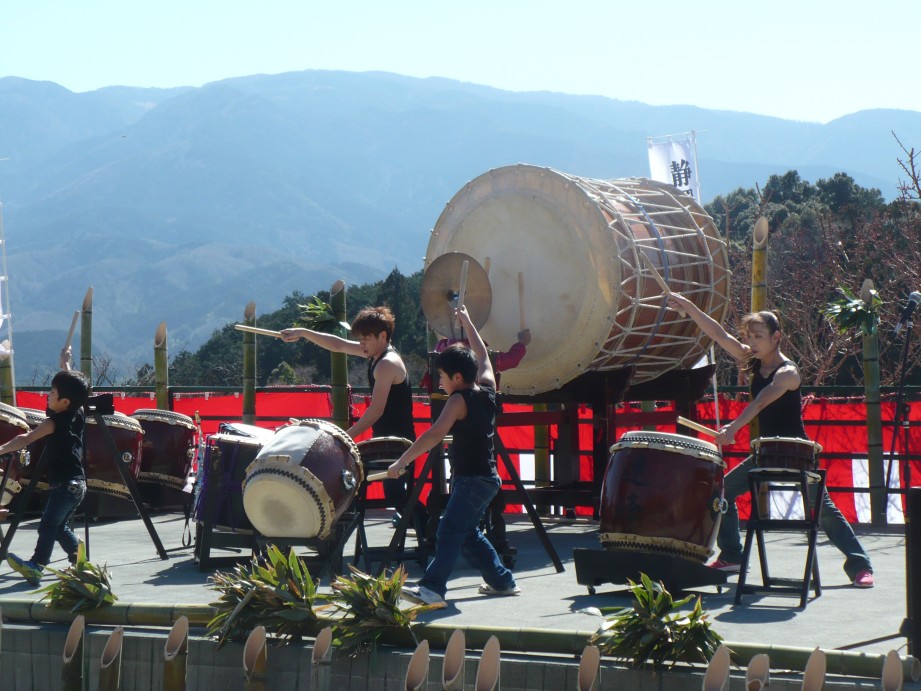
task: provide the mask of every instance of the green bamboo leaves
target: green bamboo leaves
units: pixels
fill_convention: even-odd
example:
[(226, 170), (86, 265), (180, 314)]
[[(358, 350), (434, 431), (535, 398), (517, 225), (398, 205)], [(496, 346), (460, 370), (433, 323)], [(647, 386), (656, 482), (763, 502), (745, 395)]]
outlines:
[(98, 567), (87, 560), (83, 543), (79, 544), (76, 563), (62, 572), (49, 567), (45, 567), (57, 577), (57, 581), (36, 591), (44, 594), (42, 598), (49, 600), (49, 605), (54, 608), (68, 609), (74, 613), (78, 613), (104, 606), (113, 604), (118, 598), (112, 591), (109, 572), (106, 565)]
[(327, 333), (338, 333), (339, 321), (336, 317), (330, 304), (326, 303), (316, 296), (312, 296), (307, 304), (299, 304), (300, 314), (298, 325), (312, 330)]
[(631, 608), (603, 608), (601, 612), (610, 613), (590, 642), (598, 646), (603, 654), (625, 660), (635, 669), (651, 666), (660, 669), (669, 660), (672, 667), (677, 661), (704, 662), (709, 660), (723, 639), (712, 630), (707, 615), (703, 612), (699, 595), (690, 613), (682, 613), (679, 609), (692, 600), (692, 595), (676, 602), (661, 583), (654, 583), (645, 574), (641, 574), (641, 583), (627, 581), (635, 599)]
[(869, 336), (876, 333), (879, 325), (879, 311), (882, 301), (877, 291), (873, 289), (866, 291), (867, 300), (860, 296), (856, 295), (846, 287), (839, 286), (837, 289), (843, 297), (828, 303), (824, 311), (826, 318), (837, 327), (840, 332), (845, 332), (853, 328), (859, 328), (863, 334)]

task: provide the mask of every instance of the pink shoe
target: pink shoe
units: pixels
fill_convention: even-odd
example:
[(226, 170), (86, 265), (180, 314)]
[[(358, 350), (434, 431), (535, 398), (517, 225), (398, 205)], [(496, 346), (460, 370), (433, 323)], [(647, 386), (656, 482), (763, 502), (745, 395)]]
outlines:
[(708, 567), (730, 573), (736, 573), (740, 572), (741, 564), (721, 559), (718, 559), (708, 564)]
[(858, 588), (870, 588), (874, 587), (874, 580), (872, 572), (865, 570), (857, 574), (853, 581), (853, 585)]

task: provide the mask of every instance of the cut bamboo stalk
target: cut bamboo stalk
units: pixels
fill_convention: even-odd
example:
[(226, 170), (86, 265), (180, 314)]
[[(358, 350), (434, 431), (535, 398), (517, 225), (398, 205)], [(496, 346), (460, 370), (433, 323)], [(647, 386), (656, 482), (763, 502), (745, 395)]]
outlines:
[(248, 691), (265, 691), (266, 685), (267, 650), (266, 637), (266, 628), (260, 625), (254, 628), (249, 635), (244, 646), (243, 657), (244, 689)]
[(118, 626), (110, 635), (101, 657), (100, 664), (98, 690), (103, 691), (118, 691), (120, 687), (120, 677), (124, 627)]
[(167, 638), (164, 648), (163, 691), (185, 691), (188, 653), (188, 641), (189, 621), (187, 617), (181, 616), (173, 626)]
[(85, 295), (82, 307), (81, 335), (80, 352), (80, 371), (86, 376), (88, 381), (92, 384), (92, 333), (93, 287), (89, 287)]
[(770, 659), (768, 655), (763, 653), (754, 656), (750, 659), (746, 672), (746, 691), (761, 691), (769, 684), (770, 668)]
[(475, 684), (475, 691), (492, 691), (500, 689), (500, 646), (498, 638), (491, 636), (484, 647), (479, 664)]
[(810, 656), (805, 667), (802, 686), (802, 691), (821, 691), (824, 687), (826, 672), (826, 660), (824, 652), (816, 647)]
[(332, 627), (324, 627), (317, 636), (313, 648), (311, 659), (311, 672), (312, 682), (310, 687), (312, 691), (329, 691), (331, 687)]
[(65, 642), (62, 658), (62, 691), (82, 691), (84, 686), (84, 648), (85, 616), (81, 614), (75, 617), (69, 629)]
[(702, 687), (704, 691), (722, 691), (726, 688), (729, 676), (730, 668), (730, 657), (729, 650), (725, 644), (721, 644), (717, 649), (710, 661), (704, 677)]
[[(348, 356), (344, 353), (330, 352), (331, 382), (332, 389), (331, 394), (333, 410), (333, 422), (343, 430), (350, 429), (351, 423), (350, 392), (348, 378)], [(344, 330), (339, 335), (346, 338), (349, 336), (349, 327), (345, 320), (347, 315), (347, 292), (345, 282), (337, 279), (330, 288), (330, 306), (336, 319)]]
[(890, 650), (886, 656), (882, 671), (881, 682), (882, 691), (901, 691), (903, 686), (903, 678), (901, 658), (896, 650)]
[[(243, 342), (243, 374), (242, 409), (242, 423), (254, 425), (256, 414), (256, 399), (255, 395), (256, 377), (256, 340), (253, 332), (244, 333)], [(254, 301), (250, 301), (244, 308), (244, 321), (247, 326), (255, 328), (255, 320), (256, 306)]]
[(600, 687), (600, 652), (598, 647), (593, 645), (587, 645), (584, 650), (580, 659), (577, 687), (578, 691), (599, 691)]
[(466, 638), (462, 630), (456, 629), (452, 634), (449, 640), (444, 654), (442, 674), (442, 687), (444, 691), (462, 691), (464, 687), (465, 669)]
[(429, 644), (427, 640), (423, 639), (416, 648), (410, 660), (405, 677), (405, 687), (406, 691), (424, 691), (428, 683), (429, 659)]
[(155, 383), (155, 394), (157, 409), (164, 410), (169, 410), (169, 392), (167, 330), (166, 322), (161, 322), (156, 329), (154, 340), (154, 361)]

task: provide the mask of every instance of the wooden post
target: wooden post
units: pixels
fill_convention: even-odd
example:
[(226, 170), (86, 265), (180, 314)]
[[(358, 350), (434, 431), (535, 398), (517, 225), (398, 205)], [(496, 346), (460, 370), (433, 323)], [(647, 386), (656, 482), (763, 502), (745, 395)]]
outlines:
[(174, 624), (169, 634), (164, 647), (163, 691), (186, 691), (186, 681), (188, 650), (188, 639), (189, 621), (187, 616), (182, 615)]
[[(243, 337), (243, 382), (242, 423), (254, 425), (256, 416), (255, 405), (256, 359), (256, 337), (254, 333), (244, 332)], [(251, 301), (246, 306), (244, 312), (244, 323), (251, 327), (255, 327), (255, 313), (256, 307), (255, 302)]]
[(267, 656), (266, 633), (266, 627), (259, 625), (249, 635), (244, 647), (243, 656), (244, 687), (245, 691), (266, 691), (266, 674)]
[(154, 344), (155, 395), (157, 408), (161, 410), (169, 410), (169, 405), (168, 386), (169, 388), (168, 366), (167, 326), (165, 322), (161, 322), (155, 333)]
[(120, 687), (120, 677), (124, 626), (118, 626), (110, 635), (101, 657), (99, 675), (98, 691), (118, 691)]
[(89, 287), (85, 295), (82, 307), (81, 334), (80, 353), (80, 370), (87, 378), (91, 386), (93, 381), (92, 376), (92, 322), (93, 300), (93, 288)]
[(81, 614), (75, 617), (69, 629), (65, 642), (62, 658), (62, 691), (82, 691), (84, 686), (84, 648), (85, 616)]
[[(331, 353), (331, 374), (333, 417), (333, 422), (344, 430), (350, 428), (348, 373), (347, 355), (343, 353)], [(346, 322), (346, 293), (344, 281), (339, 280), (334, 283), (330, 290), (330, 305), (337, 321), (341, 324)], [(347, 337), (348, 333), (339, 333), (340, 336)]]

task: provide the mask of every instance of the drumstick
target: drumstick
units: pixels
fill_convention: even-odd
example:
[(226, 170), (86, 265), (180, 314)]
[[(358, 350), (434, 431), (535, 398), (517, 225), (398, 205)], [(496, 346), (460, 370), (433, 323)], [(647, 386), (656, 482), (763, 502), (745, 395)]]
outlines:
[(463, 306), (464, 302), (469, 265), (469, 260), (464, 260), (462, 266), (456, 307), (459, 309)]
[(677, 423), (713, 437), (719, 436), (719, 432), (689, 419), (679, 416), (677, 418)]
[[(665, 295), (668, 296), (672, 292), (665, 281), (645, 254), (641, 252), (641, 255), (650, 273), (654, 279), (659, 285)], [(679, 314), (683, 317), (687, 316), (685, 311), (679, 309)]]
[(526, 329), (524, 291), (524, 273), (519, 271), (518, 276), (519, 309), (520, 327), (520, 331), (524, 331)]
[(65, 343), (63, 350), (67, 350), (71, 345), (72, 339), (80, 314), (80, 310), (75, 310), (67, 337)]
[[(366, 478), (367, 482), (374, 482), (383, 480), (388, 479), (388, 471), (379, 471), (381, 472), (373, 473), (369, 474)], [(401, 475), (404, 473), (401, 471)]]
[(235, 324), (234, 327), (236, 330), (258, 334), (278, 338), (283, 338), (280, 332), (266, 329), (259, 328), (241, 324)]

